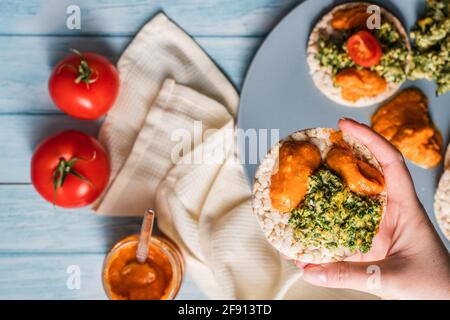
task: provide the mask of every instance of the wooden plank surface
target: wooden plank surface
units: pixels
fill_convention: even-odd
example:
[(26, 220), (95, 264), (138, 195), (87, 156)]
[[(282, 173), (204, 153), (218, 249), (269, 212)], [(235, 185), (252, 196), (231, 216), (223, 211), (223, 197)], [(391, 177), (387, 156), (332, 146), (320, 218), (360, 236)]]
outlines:
[[(53, 113), (58, 112), (48, 95), (47, 84), (49, 76), (53, 67), (60, 59), (69, 54), (69, 48), (76, 48), (83, 51), (94, 51), (106, 56), (115, 63), (132, 37), (58, 37), (46, 36), (38, 37), (32, 36), (10, 37), (0, 36), (0, 92), (0, 113)], [(219, 66), (236, 86), (240, 88), (247, 68), (254, 53), (262, 39), (257, 37), (236, 37), (231, 38), (209, 37), (195, 39)]]
[(64, 254), (77, 253), (105, 253), (118, 241), (124, 237), (139, 232), (141, 220), (140, 218), (112, 218), (94, 215), (88, 208), (67, 210), (55, 207), (41, 198), (31, 185), (0, 185), (0, 198), (2, 202), (2, 208), (0, 214), (0, 223), (2, 230), (0, 237), (0, 254), (13, 253), (60, 253)]
[[(99, 124), (95, 122), (78, 121), (64, 115), (52, 104), (47, 91), (47, 81), (51, 68), (58, 59), (66, 54), (67, 49), (74, 45), (82, 50), (90, 50), (99, 52), (107, 55), (114, 61), (128, 42), (129, 38), (101, 38), (59, 37), (13, 37), (5, 41), (0, 41), (0, 60), (5, 62), (0, 65), (0, 127), (3, 133), (0, 137), (0, 157), (2, 165), (0, 169), (0, 183), (25, 183), (30, 182), (28, 169), (31, 155), (34, 148), (44, 137), (62, 130), (76, 128), (90, 134), (96, 134)], [(218, 64), (236, 86), (240, 88), (249, 62), (261, 40), (260, 38), (199, 38), (199, 43)], [(33, 49), (35, 54), (26, 54)]]
[[(33, 149), (45, 137), (62, 130), (76, 128), (93, 135), (97, 133), (99, 122), (77, 121), (62, 114), (52, 105), (47, 92), (47, 79), (54, 64), (68, 53), (69, 48), (94, 51), (104, 55), (115, 62), (139, 28), (158, 12), (163, 11), (191, 35), (205, 50), (236, 86), (240, 90), (248, 64), (265, 35), (300, 0), (77, 0), (1, 0), (0, 5), (0, 230), (0, 299), (105, 299), (102, 287), (100, 273), (104, 255), (113, 244), (123, 236), (138, 232), (140, 219), (97, 217), (89, 209), (67, 210), (55, 209), (39, 197), (30, 184), (29, 165)], [(70, 30), (66, 28), (66, 9), (72, 3), (81, 8), (81, 30)], [(71, 290), (66, 287), (67, 269), (71, 265), (78, 265), (81, 271), (81, 290)], [(206, 298), (187, 275), (178, 298), (202, 299)]]
[[(0, 299), (106, 299), (101, 281), (102, 264), (104, 258), (104, 254), (92, 254), (86, 253), (78, 254), (29, 254), (0, 254)], [(184, 279), (179, 293), (176, 299), (205, 299), (207, 298), (198, 288), (188, 275)], [(80, 272), (80, 288), (73, 287), (69, 278), (73, 267), (77, 268)], [(69, 280), (69, 286), (66, 285)]]
[[(30, 173), (29, 171), (31, 158), (34, 148), (41, 140), (50, 135), (63, 130), (70, 129), (78, 129), (88, 134), (95, 135), (98, 130), (99, 124), (98, 122), (81, 121), (73, 119), (63, 114), (56, 114), (54, 115), (0, 115), (0, 183), (4, 184), (11, 183), (30, 183)], [(0, 197), (0, 203), (2, 202)]]
[[(296, 0), (155, 0), (23, 0), (1, 0), (0, 5), (0, 34), (31, 34), (41, 35), (46, 34), (59, 35), (63, 34), (104, 35), (134, 35), (140, 27), (158, 12), (163, 11), (175, 21), (179, 23), (189, 34), (196, 36), (219, 36), (259, 36), (264, 35), (291, 9), (301, 1)], [(67, 15), (66, 10), (69, 5), (78, 5), (81, 12), (81, 30), (69, 30), (66, 26)]]

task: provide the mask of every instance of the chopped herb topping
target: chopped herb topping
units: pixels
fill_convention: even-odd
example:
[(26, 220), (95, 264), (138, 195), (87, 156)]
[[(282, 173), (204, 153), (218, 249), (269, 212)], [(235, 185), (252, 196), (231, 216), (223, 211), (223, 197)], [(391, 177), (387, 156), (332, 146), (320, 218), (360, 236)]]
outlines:
[[(396, 83), (402, 83), (406, 78), (406, 66), (408, 55), (408, 50), (402, 38), (396, 28), (391, 23), (384, 21), (379, 29), (374, 30), (373, 34), (379, 42), (382, 48), (383, 54), (380, 63), (370, 68), (370, 70), (377, 72), (379, 76), (383, 77), (387, 82)], [(343, 69), (351, 67), (361, 68), (352, 61), (347, 51), (346, 44), (349, 37), (361, 29), (355, 29), (342, 32), (339, 36), (333, 35), (326, 37), (321, 37), (318, 41), (318, 52), (315, 57), (319, 62), (322, 67), (330, 67), (334, 76)]]
[(426, 79), (432, 81), (436, 81), (438, 87), (435, 94), (440, 95), (450, 90), (450, 57), (449, 53), (450, 49), (450, 0), (427, 0), (427, 6), (425, 16), (419, 20), (410, 35), (414, 42), (412, 64), (411, 70), (409, 76), (412, 80), (419, 79)]
[(378, 229), (381, 219), (382, 207), (380, 202), (371, 198), (359, 195), (351, 191), (338, 176), (333, 173), (323, 165), (315, 174), (309, 177), (308, 184), (308, 191), (303, 202), (296, 208), (292, 210), (289, 224), (294, 228), (294, 237), (305, 246), (323, 247), (333, 249), (342, 246), (353, 251), (358, 250), (365, 254), (370, 250), (373, 238)]

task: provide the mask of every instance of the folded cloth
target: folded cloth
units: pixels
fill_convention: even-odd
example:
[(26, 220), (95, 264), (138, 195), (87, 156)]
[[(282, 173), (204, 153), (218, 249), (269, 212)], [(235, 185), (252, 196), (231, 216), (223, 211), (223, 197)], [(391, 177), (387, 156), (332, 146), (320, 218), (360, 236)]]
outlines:
[(158, 228), (179, 246), (186, 261), (186, 269), (200, 288), (210, 297), (216, 299), (310, 299), (365, 298), (369, 296), (346, 290), (328, 289), (311, 286), (301, 279), (301, 272), (292, 262), (281, 259), (278, 253), (265, 239), (251, 210), (251, 192), (237, 156), (234, 121), (238, 106), (238, 96), (233, 87), (197, 44), (163, 14), (158, 14), (138, 34), (120, 58), (118, 65), (121, 78), (121, 91), (116, 104), (107, 117), (100, 131), (100, 140), (108, 150), (111, 158), (112, 176), (109, 187), (94, 209), (98, 214), (116, 216), (140, 216), (148, 206), (156, 208)]

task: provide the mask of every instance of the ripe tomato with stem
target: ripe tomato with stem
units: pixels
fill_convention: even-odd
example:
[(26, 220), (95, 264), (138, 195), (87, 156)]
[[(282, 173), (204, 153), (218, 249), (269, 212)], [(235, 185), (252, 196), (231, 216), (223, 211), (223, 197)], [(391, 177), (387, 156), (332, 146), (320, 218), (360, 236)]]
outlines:
[(72, 48), (73, 54), (60, 61), (54, 68), (49, 80), (48, 86), (50, 95), (53, 101), (62, 111), (75, 118), (86, 120), (94, 120), (99, 118), (106, 114), (113, 105), (117, 97), (119, 90), (119, 76), (117, 70), (113, 64), (104, 57), (94, 53), (82, 53)]
[(65, 208), (73, 208), (86, 206), (94, 202), (102, 193), (105, 189), (108, 183), (110, 174), (110, 167), (106, 151), (96, 139), (79, 131), (70, 130), (62, 132), (46, 139), (38, 145), (32, 157), (31, 164), (31, 180), (34, 187), (43, 198), (57, 206)]

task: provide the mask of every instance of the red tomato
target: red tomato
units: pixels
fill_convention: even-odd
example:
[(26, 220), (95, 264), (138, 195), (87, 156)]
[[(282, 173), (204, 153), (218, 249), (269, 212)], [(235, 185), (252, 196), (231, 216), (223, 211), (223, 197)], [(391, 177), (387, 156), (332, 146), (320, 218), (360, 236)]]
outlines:
[(349, 38), (347, 42), (347, 50), (352, 60), (358, 65), (364, 67), (371, 67), (379, 63), (382, 55), (382, 50), (380, 45), (378, 41), (369, 31), (364, 30), (356, 33)]
[(111, 108), (115, 101), (119, 90), (119, 78), (117, 70), (107, 59), (99, 55), (92, 53), (80, 53), (74, 49), (75, 54), (69, 56), (58, 63), (54, 69), (49, 80), (49, 89), (50, 95), (54, 103), (64, 112), (73, 117), (86, 120), (95, 120), (102, 116)]
[(34, 186), (43, 198), (56, 205), (66, 208), (72, 208), (85, 206), (95, 201), (104, 190), (108, 182), (110, 173), (110, 168), (107, 155), (104, 149), (97, 140), (79, 131), (66, 131), (50, 137), (45, 140), (38, 146), (33, 155), (31, 163), (31, 179)]

